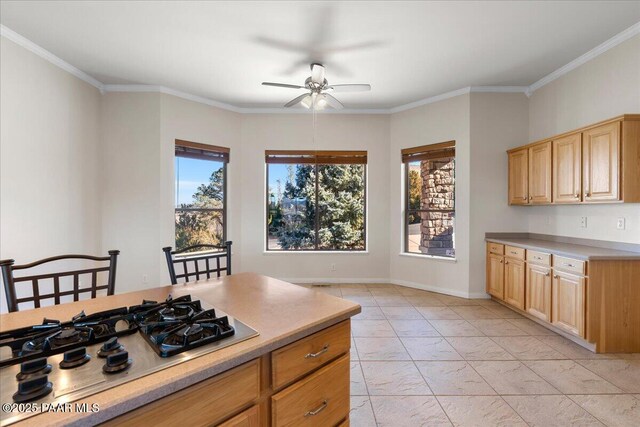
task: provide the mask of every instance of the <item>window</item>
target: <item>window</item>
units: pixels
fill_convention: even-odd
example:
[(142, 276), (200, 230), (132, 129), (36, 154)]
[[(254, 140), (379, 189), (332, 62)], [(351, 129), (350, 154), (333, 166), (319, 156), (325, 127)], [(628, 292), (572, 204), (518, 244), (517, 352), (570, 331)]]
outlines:
[(270, 251), (330, 251), (334, 250), (349, 251), (365, 251), (366, 209), (366, 173), (367, 151), (265, 151), (267, 167), (267, 241), (266, 248)]
[(176, 140), (175, 147), (175, 244), (177, 251), (196, 244), (203, 244), (222, 245), (226, 240), (226, 166), (229, 160), (229, 149), (186, 141)]
[(405, 172), (405, 252), (410, 253), (455, 258), (455, 235), (454, 231), (455, 219), (455, 141), (442, 143), (406, 149), (402, 149), (402, 160)]

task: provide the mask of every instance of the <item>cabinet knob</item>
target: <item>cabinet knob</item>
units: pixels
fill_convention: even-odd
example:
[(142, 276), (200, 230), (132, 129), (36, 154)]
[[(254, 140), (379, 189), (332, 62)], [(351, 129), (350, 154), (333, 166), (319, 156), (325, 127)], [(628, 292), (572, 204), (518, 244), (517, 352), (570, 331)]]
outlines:
[(505, 264), (508, 264), (510, 262), (506, 261), (505, 260)]
[(529, 197), (530, 202), (533, 198), (532, 196), (529, 196)]
[(560, 277), (558, 275), (554, 275), (553, 278), (556, 279)]
[(545, 275), (547, 277), (551, 276), (549, 275), (551, 274), (547, 272)]
[(577, 192), (575, 195), (575, 198), (579, 198), (580, 196)]

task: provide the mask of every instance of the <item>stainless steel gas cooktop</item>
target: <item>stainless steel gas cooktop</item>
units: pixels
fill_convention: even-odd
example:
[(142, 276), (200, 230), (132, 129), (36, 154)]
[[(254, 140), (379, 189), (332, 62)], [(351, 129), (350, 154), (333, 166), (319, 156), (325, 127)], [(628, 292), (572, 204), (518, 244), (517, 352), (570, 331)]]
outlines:
[(139, 305), (87, 315), (83, 312), (66, 322), (44, 318), (43, 324), (0, 333), (0, 397), (3, 408), (1, 426), (38, 414), (24, 410), (32, 403), (53, 405), (72, 402), (96, 393), (256, 336), (258, 332), (234, 318), (199, 301), (193, 301), (189, 295), (160, 302), (144, 301)]

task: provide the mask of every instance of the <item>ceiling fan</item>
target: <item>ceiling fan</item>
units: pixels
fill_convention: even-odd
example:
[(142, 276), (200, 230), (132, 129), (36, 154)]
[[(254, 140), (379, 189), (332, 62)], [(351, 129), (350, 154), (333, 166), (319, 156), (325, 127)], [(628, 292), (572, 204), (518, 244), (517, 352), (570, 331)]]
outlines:
[(295, 89), (305, 89), (309, 92), (296, 97), (283, 106), (287, 108), (300, 104), (307, 108), (312, 108), (315, 110), (321, 110), (327, 107), (338, 109), (344, 108), (344, 105), (337, 99), (327, 92), (354, 92), (367, 91), (371, 90), (371, 85), (367, 84), (344, 84), (330, 85), (325, 77), (325, 69), (323, 65), (318, 63), (313, 63), (310, 65), (311, 71), (311, 76), (306, 79), (303, 86), (290, 84), (267, 82), (263, 82), (262, 85)]

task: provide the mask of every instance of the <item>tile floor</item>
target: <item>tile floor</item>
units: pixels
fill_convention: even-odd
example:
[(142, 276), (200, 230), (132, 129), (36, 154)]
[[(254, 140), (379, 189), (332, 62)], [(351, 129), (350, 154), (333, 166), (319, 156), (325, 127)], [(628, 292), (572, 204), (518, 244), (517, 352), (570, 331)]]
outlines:
[(344, 284), (327, 286), (303, 286), (357, 302), (362, 306), (362, 313), (352, 318), (351, 383), (351, 427), (394, 426), (562, 426), (640, 426), (640, 355), (596, 355), (490, 300), (470, 300), (387, 284)]

